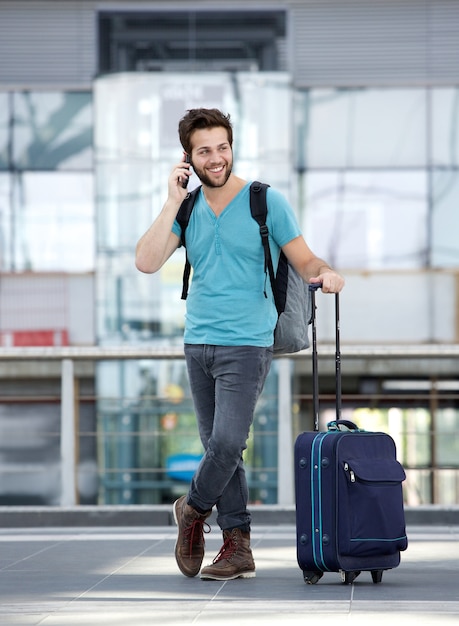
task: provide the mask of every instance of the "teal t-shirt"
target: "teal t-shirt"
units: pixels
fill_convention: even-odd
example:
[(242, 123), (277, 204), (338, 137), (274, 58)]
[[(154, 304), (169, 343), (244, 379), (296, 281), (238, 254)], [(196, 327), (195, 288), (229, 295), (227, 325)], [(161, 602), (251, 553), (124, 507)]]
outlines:
[[(233, 346), (244, 345), (267, 347), (273, 344), (273, 334), (277, 318), (269, 277), (264, 271), (264, 255), (258, 225), (251, 215), (249, 198), (250, 188), (249, 182), (217, 218), (207, 203), (202, 191), (198, 194), (186, 231), (187, 255), (194, 271), (187, 300), (184, 343)], [(267, 189), (267, 219), (273, 263), (276, 268), (281, 247), (301, 234), (294, 212), (282, 194), (271, 188)], [(172, 230), (180, 238), (181, 228), (176, 220)]]

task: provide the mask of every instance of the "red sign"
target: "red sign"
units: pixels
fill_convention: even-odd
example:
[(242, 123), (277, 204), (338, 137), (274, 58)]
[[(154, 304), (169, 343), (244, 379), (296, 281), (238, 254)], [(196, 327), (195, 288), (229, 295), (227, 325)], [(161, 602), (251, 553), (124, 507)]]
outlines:
[(43, 346), (68, 346), (69, 342), (68, 331), (63, 329), (57, 330), (32, 330), (10, 331), (4, 331), (0, 333), (0, 344), (4, 347), (20, 347)]

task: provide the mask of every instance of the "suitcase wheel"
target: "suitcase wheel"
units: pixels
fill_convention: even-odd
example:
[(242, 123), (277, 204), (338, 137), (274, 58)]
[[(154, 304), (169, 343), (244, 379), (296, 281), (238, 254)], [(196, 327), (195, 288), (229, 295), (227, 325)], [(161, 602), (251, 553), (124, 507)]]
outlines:
[(358, 577), (361, 572), (359, 571), (342, 571), (341, 569), (341, 579), (344, 584), (352, 584), (354, 580)]
[(307, 584), (311, 584), (311, 585), (315, 584), (322, 578), (323, 574), (323, 572), (317, 571), (303, 571), (303, 575), (304, 581)]
[(372, 570), (371, 573), (372, 579), (374, 584), (380, 583), (382, 582), (383, 570)]

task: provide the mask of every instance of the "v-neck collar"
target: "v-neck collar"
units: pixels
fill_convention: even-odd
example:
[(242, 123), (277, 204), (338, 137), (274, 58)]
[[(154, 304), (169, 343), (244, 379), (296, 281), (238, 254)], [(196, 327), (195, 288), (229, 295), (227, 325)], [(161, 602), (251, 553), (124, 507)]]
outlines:
[(223, 214), (227, 212), (232, 205), (247, 188), (250, 187), (250, 183), (248, 181), (239, 191), (222, 210), (218, 215), (214, 211), (211, 207), (206, 198), (203, 187), (201, 187), (201, 194), (204, 201), (206, 207), (213, 217), (214, 219), (218, 220)]

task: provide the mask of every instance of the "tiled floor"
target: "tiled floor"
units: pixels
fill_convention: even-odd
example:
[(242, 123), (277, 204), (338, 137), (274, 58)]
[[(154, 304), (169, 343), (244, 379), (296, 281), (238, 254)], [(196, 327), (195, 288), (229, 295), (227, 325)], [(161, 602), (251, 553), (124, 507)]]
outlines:
[[(229, 581), (224, 583), (185, 578), (179, 573), (174, 560), (175, 529), (171, 527), (91, 528), (66, 528), (0, 529), (0, 626), (98, 626), (204, 625), (309, 624), (334, 625), (338, 624), (369, 625), (389, 624), (422, 625), (459, 625), (459, 527), (413, 527), (408, 529), (410, 544), (399, 568), (385, 572), (381, 584), (373, 584), (369, 573), (362, 573), (352, 585), (343, 585), (339, 574), (325, 574), (317, 585), (306, 585), (296, 562), (295, 528), (290, 525), (265, 527), (256, 525), (252, 533), (252, 544), (257, 567), (256, 579)], [(220, 548), (221, 534), (214, 527), (208, 536), (205, 563), (210, 562)]]

